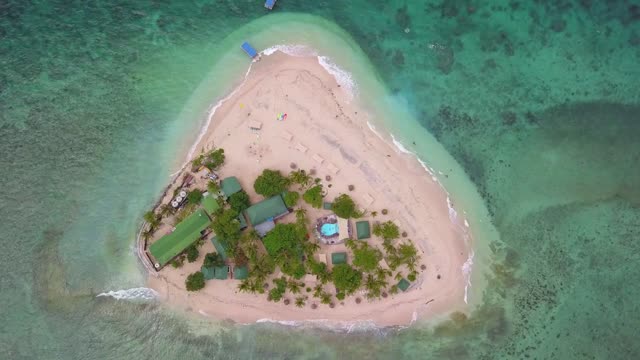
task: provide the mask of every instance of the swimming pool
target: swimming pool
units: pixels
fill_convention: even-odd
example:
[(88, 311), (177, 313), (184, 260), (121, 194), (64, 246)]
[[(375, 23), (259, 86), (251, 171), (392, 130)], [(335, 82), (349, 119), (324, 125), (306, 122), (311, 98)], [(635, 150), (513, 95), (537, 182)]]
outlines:
[(321, 234), (324, 236), (332, 236), (338, 233), (339, 231), (338, 224), (326, 223), (321, 226)]

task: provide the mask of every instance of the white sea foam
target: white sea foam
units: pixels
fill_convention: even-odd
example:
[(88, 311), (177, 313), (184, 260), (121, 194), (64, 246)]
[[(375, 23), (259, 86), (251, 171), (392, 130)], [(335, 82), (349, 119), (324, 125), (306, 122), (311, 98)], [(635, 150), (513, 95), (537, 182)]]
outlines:
[(449, 196), (447, 196), (447, 204), (449, 216), (450, 220), (454, 223), (456, 223), (457, 219), (457, 212), (454, 208), (451, 201)]
[(407, 154), (414, 154), (414, 153), (408, 150), (403, 144), (396, 140), (396, 139), (393, 134), (390, 134), (393, 143), (400, 152)]
[(158, 293), (154, 290), (149, 288), (141, 287), (136, 288), (126, 289), (105, 292), (98, 294), (97, 297), (112, 297), (117, 300), (154, 300), (158, 297)]
[(267, 48), (260, 53), (268, 57), (277, 51), (283, 52), (288, 55), (300, 57), (317, 57), (319, 64), (330, 74), (336, 79), (336, 81), (349, 97), (351, 101), (355, 95), (357, 87), (355, 82), (351, 73), (341, 68), (327, 56), (319, 55), (317, 51), (314, 49), (304, 45), (294, 44), (278, 44)]
[(351, 73), (341, 68), (336, 64), (327, 56), (318, 56), (318, 61), (321, 66), (336, 79), (336, 81), (347, 94), (349, 96), (349, 100), (352, 100), (357, 90), (356, 84)]
[(372, 320), (367, 320), (351, 322), (345, 322), (333, 321), (325, 319), (309, 320), (296, 321), (288, 320), (276, 320), (268, 318), (264, 318), (256, 321), (256, 323), (271, 323), (286, 326), (302, 328), (302, 327), (319, 328), (332, 331), (349, 333), (371, 331), (373, 330), (378, 331), (383, 330), (375, 324)]
[(303, 57), (312, 56), (318, 56), (317, 52), (312, 48), (304, 45), (294, 44), (276, 44), (265, 49), (260, 53), (266, 56), (270, 56), (277, 51), (280, 51), (286, 54), (293, 56)]
[(468, 258), (462, 266), (462, 272), (464, 277), (465, 277), (464, 300), (467, 305), (468, 303), (468, 291), (471, 286), (471, 276), (473, 263), (474, 253), (472, 249), (471, 251)]

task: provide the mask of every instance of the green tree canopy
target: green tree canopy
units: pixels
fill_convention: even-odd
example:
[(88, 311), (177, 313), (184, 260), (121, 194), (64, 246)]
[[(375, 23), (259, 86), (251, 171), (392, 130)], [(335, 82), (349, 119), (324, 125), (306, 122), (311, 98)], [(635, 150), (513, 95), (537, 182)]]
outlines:
[(254, 183), (254, 189), (257, 193), (262, 195), (266, 197), (270, 197), (275, 195), (281, 193), (287, 189), (289, 185), (289, 179), (281, 174), (280, 171), (276, 170), (265, 169), (262, 173), (256, 180)]
[(275, 258), (284, 257), (290, 259), (300, 257), (302, 250), (302, 243), (305, 239), (304, 235), (300, 230), (298, 224), (277, 224), (272, 230), (267, 233), (263, 240), (264, 245), (269, 255)]
[(363, 215), (357, 208), (355, 203), (350, 196), (346, 194), (342, 194), (335, 199), (332, 205), (332, 211), (339, 217), (347, 219), (350, 218), (357, 218)]
[(237, 212), (238, 214), (247, 209), (250, 205), (250, 200), (248, 194), (244, 191), (240, 191), (231, 195), (227, 200), (231, 208)]
[(380, 260), (382, 259), (382, 255), (379, 250), (365, 243), (361, 242), (355, 245), (355, 249), (353, 250), (354, 256), (353, 265), (362, 270), (366, 272), (370, 272), (376, 269)]
[(225, 262), (223, 258), (217, 253), (210, 253), (206, 254), (203, 262), (203, 266), (208, 267), (215, 267), (224, 266)]
[(322, 192), (323, 190), (322, 185), (315, 185), (304, 192), (303, 196), (303, 200), (313, 207), (316, 208), (322, 208), (323, 196)]
[(187, 200), (189, 204), (193, 204), (195, 205), (199, 204), (202, 199), (203, 195), (202, 191), (198, 189), (194, 189), (187, 194)]
[(204, 288), (205, 284), (205, 280), (204, 275), (202, 272), (198, 271), (189, 275), (188, 276), (185, 282), (186, 287), (187, 291), (196, 291), (201, 289)]
[(373, 233), (377, 236), (381, 237), (385, 240), (392, 240), (396, 239), (400, 236), (399, 229), (397, 225), (391, 221), (387, 221), (380, 224), (374, 225), (373, 229)]
[(224, 209), (216, 215), (212, 222), (211, 227), (220, 241), (222, 243), (227, 246), (227, 250), (230, 256), (233, 256), (241, 235), (240, 230), (240, 223), (237, 217), (239, 213), (232, 209)]
[(333, 267), (332, 275), (334, 284), (339, 291), (347, 294), (351, 294), (355, 292), (360, 286), (362, 281), (362, 273), (353, 268), (347, 264), (340, 264)]
[(294, 191), (288, 191), (283, 198), (284, 202), (287, 207), (291, 208), (297, 204), (301, 195), (298, 192)]
[(225, 157), (224, 150), (220, 148), (198, 156), (191, 162), (194, 167), (198, 167), (203, 165), (213, 171), (220, 167), (225, 161)]

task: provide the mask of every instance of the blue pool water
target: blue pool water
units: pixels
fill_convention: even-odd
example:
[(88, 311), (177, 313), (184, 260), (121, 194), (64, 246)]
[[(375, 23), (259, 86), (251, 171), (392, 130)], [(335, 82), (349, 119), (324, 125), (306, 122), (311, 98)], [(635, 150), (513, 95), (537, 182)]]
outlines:
[(327, 236), (332, 236), (338, 233), (338, 224), (334, 224), (326, 223), (328, 224), (323, 224), (321, 227), (321, 231), (322, 235)]

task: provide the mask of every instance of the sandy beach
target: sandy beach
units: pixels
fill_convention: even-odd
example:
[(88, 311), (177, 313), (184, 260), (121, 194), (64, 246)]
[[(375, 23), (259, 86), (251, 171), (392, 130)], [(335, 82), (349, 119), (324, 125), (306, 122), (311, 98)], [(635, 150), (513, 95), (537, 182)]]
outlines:
[[(366, 216), (370, 222), (391, 220), (407, 233), (407, 237), (397, 241), (413, 241), (421, 256), (420, 263), (426, 266), (409, 290), (378, 300), (367, 300), (363, 295), (350, 296), (332, 308), (310, 297), (305, 307), (269, 302), (265, 294), (251, 294), (238, 292), (238, 280), (210, 280), (199, 292), (186, 292), (184, 281), (188, 274), (199, 270), (204, 254), (215, 250), (208, 240), (200, 251), (200, 259), (175, 270), (169, 266), (148, 278), (148, 285), (159, 293), (162, 301), (170, 306), (219, 319), (226, 319), (241, 323), (250, 323), (262, 319), (280, 321), (325, 320), (340, 322), (371, 321), (380, 326), (410, 324), (414, 319), (425, 320), (454, 311), (465, 311), (464, 293), (465, 281), (462, 269), (470, 250), (459, 225), (450, 221), (446, 191), (423, 168), (414, 156), (400, 152), (384, 134), (380, 136), (370, 130), (366, 122), (375, 123), (366, 110), (366, 104), (358, 104), (318, 62), (317, 57), (294, 57), (277, 52), (253, 64), (250, 74), (235, 94), (219, 106), (195, 153), (215, 148), (224, 148), (227, 159), (220, 172), (221, 176), (236, 176), (252, 201), (262, 200), (253, 190), (253, 181), (266, 167), (289, 173), (292, 162), (302, 169), (315, 169), (316, 176), (324, 180), (327, 175), (332, 177), (325, 199), (331, 200), (342, 193), (348, 193), (362, 209), (379, 212), (376, 217)], [(343, 250), (345, 245), (321, 245), (321, 254)], [(308, 212), (311, 220), (328, 213), (320, 209)], [(379, 247), (382, 241), (373, 237), (368, 243)], [(279, 113), (287, 113), (284, 121), (277, 120)], [(356, 304), (355, 297), (360, 296), (364, 301)], [(387, 216), (379, 213), (383, 208), (388, 210)], [(261, 130), (251, 129), (257, 122)], [(348, 185), (353, 185), (356, 190), (348, 191)], [(282, 221), (294, 221), (292, 215)], [(313, 310), (311, 303), (319, 306)]]

